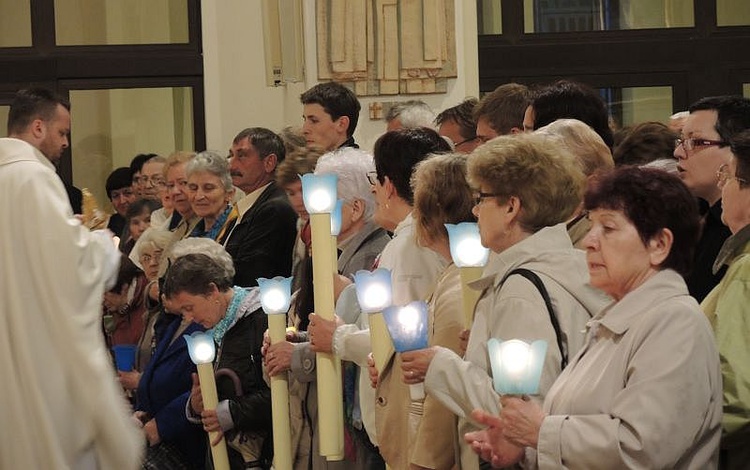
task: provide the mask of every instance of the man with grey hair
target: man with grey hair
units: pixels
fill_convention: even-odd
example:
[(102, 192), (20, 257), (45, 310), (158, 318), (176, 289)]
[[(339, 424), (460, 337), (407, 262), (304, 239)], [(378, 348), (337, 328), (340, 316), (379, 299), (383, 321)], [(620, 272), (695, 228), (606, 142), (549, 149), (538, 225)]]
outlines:
[(423, 127), (434, 128), (435, 115), (431, 108), (424, 102), (420, 100), (411, 100), (397, 103), (390, 107), (385, 117), (387, 125), (386, 131), (390, 131), (405, 128), (410, 128)]
[(278, 135), (266, 128), (255, 127), (244, 129), (234, 138), (230, 151), (229, 169), (233, 184), (247, 194), (235, 206), (237, 215), (236, 224), (219, 239), (234, 260), (236, 271), (234, 282), (237, 286), (247, 287), (256, 286), (258, 277), (287, 276), (291, 274), (293, 249), (296, 237), (296, 214), (289, 202), (284, 189), (275, 183), (276, 166), (283, 161), (286, 153), (284, 143)]

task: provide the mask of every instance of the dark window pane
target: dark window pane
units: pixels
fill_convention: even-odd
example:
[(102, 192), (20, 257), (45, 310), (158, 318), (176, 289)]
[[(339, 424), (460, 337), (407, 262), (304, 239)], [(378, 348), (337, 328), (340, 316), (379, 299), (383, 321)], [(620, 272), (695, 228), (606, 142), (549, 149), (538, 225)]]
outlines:
[(669, 28), (694, 26), (693, 1), (689, 0), (524, 0), (525, 24), (525, 33), (544, 33), (615, 30)]

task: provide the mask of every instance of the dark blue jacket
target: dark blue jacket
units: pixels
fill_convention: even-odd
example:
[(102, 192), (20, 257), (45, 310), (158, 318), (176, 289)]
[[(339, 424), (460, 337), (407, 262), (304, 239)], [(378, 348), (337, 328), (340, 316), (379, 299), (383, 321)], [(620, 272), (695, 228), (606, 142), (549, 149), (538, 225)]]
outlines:
[(189, 356), (186, 343), (182, 335), (205, 330), (200, 324), (191, 323), (179, 337), (170, 343), (181, 321), (179, 316), (168, 315), (172, 320), (157, 330), (157, 345), (151, 360), (142, 374), (137, 391), (137, 409), (145, 412), (151, 417), (155, 417), (161, 441), (174, 443), (196, 468), (202, 468), (205, 462), (207, 447), (206, 435), (200, 424), (193, 424), (187, 420), (185, 410), (192, 386), (191, 374), (197, 371)]

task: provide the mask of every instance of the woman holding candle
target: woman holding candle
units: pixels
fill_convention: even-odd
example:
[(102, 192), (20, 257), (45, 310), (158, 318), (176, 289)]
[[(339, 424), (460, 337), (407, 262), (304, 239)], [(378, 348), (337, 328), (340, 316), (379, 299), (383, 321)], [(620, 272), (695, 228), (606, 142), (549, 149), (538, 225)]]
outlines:
[[(477, 305), (466, 353), (464, 359), (449, 349), (435, 346), (427, 349), (403, 354), (405, 382), (412, 384), (424, 381), (426, 391), (459, 416), (459, 435), (478, 428), (469, 419), (472, 409), (481, 408), (499, 412), (498, 396), (493, 387), (486, 340), (494, 337), (503, 339), (546, 340), (549, 346), (540, 386), (542, 397), (562, 369), (565, 357), (571, 357), (583, 344), (583, 330), (588, 320), (606, 304), (605, 296), (589, 286), (584, 254), (574, 248), (567, 233), (565, 223), (580, 204), (583, 191), (584, 176), (574, 158), (545, 138), (532, 134), (497, 138), (478, 148), (468, 160), (468, 180), (477, 191), (474, 213), (477, 217), (482, 244), (493, 252), (481, 278), (470, 285), (483, 292)], [(520, 274), (511, 274), (516, 268), (525, 268), (539, 277), (554, 308), (552, 313), (548, 309), (542, 291)], [(478, 468), (478, 459), (467, 445), (460, 447), (461, 469)], [(558, 325), (554, 325), (550, 315), (554, 315)]]
[(748, 338), (750, 330), (747, 320), (747, 306), (750, 295), (746, 287), (750, 284), (750, 223), (750, 132), (743, 132), (732, 140), (732, 157), (728, 165), (721, 167), (718, 174), (718, 183), (722, 191), (722, 220), (732, 232), (732, 236), (726, 240), (714, 265), (715, 272), (725, 264), (729, 266), (727, 272), (722, 280), (700, 304), (712, 324), (722, 364), (722, 374), (724, 394), (723, 432), (721, 447), (720, 467), (724, 469), (741, 469), (750, 461), (750, 449), (747, 445), (750, 428), (750, 400), (747, 399), (750, 381)]
[(310, 249), (311, 235), (309, 216), (303, 202), (301, 175), (313, 172), (317, 161), (320, 156), (320, 151), (303, 147), (288, 154), (276, 169), (276, 184), (284, 189), (290, 204), (298, 216), (296, 225), (297, 233), (292, 258), (292, 274), (296, 284), (298, 281), (298, 267), (301, 261)]
[[(452, 262), (447, 230), (444, 224), (455, 224), (474, 221), (472, 192), (466, 180), (467, 156), (458, 154), (445, 154), (433, 156), (421, 162), (414, 171), (411, 181), (414, 192), (414, 218), (416, 238), (420, 246), (427, 247), (442, 257), (449, 264), (438, 278), (433, 292), (428, 299), (429, 308), (428, 345), (443, 346), (459, 354), (460, 344), (459, 335), (464, 326), (461, 286), (459, 270)], [(422, 401), (410, 400), (409, 395), (401, 393), (402, 387), (391, 386), (392, 381), (401, 382), (401, 369), (388, 368), (377, 381), (378, 396), (383, 396), (382, 414), (410, 414), (410, 429), (404, 439), (394, 439), (386, 447), (401, 448), (401, 452), (406, 455), (410, 469), (451, 469), (456, 461), (453, 450), (457, 441), (456, 422), (455, 414), (430, 395)], [(370, 373), (377, 377), (373, 362)], [(385, 416), (384, 421), (391, 421)]]
[[(270, 391), (263, 379), (260, 353), (264, 332), (267, 327), (267, 318), (261, 308), (258, 288), (244, 289), (233, 285), (234, 267), (230, 256), (222, 249), (213, 255), (207, 251), (178, 257), (167, 270), (163, 290), (167, 308), (182, 315), (184, 319), (198, 323), (206, 328), (213, 328), (214, 339), (218, 346), (214, 369), (223, 373), (217, 380), (219, 404), (216, 410), (205, 410), (197, 377), (193, 374), (193, 385), (187, 409), (191, 420), (202, 423), (206, 432), (217, 432), (227, 440), (230, 463), (232, 469), (257, 468), (268, 468), (272, 456)], [(175, 245), (175, 250), (192, 240), (186, 240)]]
[[(489, 431), (469, 434), (465, 438), (495, 464), (505, 465), (525, 458), (527, 468), (637, 468), (704, 469), (717, 467), (722, 411), (722, 386), (719, 359), (707, 320), (688, 291), (682, 276), (689, 270), (699, 229), (698, 209), (689, 191), (678, 178), (660, 170), (623, 167), (594, 179), (584, 199), (593, 226), (584, 240), (591, 283), (608, 293), (614, 300), (596, 315), (588, 325), (586, 343), (549, 390), (542, 406), (518, 397), (503, 396), (500, 419), (478, 411), (474, 417), (491, 427)], [(507, 446), (506, 440), (518, 448)]]

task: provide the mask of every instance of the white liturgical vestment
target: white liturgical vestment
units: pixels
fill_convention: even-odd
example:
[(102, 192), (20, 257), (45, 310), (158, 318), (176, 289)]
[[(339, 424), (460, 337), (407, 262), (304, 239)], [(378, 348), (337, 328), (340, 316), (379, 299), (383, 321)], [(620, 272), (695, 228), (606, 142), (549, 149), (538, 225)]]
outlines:
[(0, 395), (0, 421), (4, 429), (0, 443), (0, 469), (39, 469), (67, 468), (78, 469), (133, 469), (139, 466), (143, 440), (128, 416), (125, 402), (113, 371), (101, 331), (101, 306), (105, 283), (114, 281), (120, 257), (108, 235), (89, 231), (74, 217), (64, 188), (51, 163), (36, 149), (22, 140), (3, 137), (0, 141), (0, 212), (4, 226), (0, 238)]

